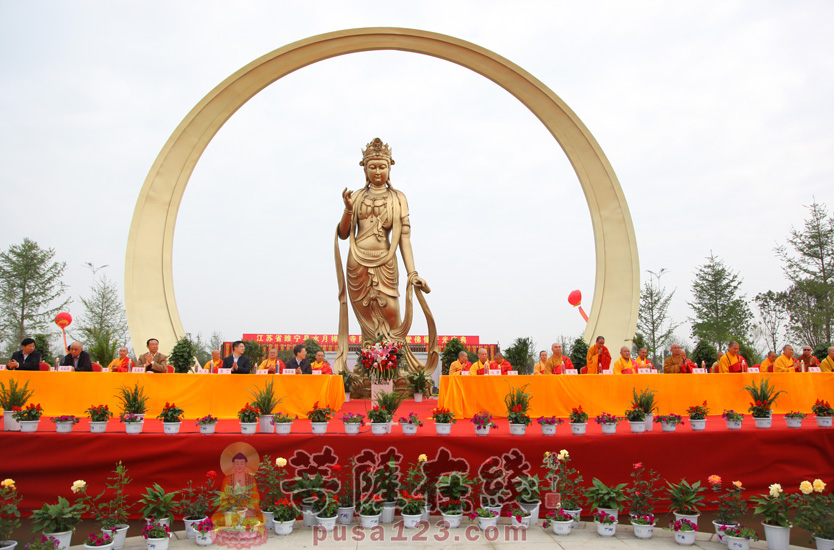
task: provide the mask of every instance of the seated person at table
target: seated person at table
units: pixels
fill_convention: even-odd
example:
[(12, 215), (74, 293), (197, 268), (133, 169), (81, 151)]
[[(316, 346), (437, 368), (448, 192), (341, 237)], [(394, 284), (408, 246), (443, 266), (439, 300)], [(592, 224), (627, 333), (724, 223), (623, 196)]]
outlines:
[(769, 351), (766, 359), (761, 362), (760, 367), (760, 372), (764, 373), (768, 372), (768, 368), (773, 366), (778, 356), (775, 351)]
[(834, 347), (828, 347), (828, 356), (822, 361), (820, 366), (822, 372), (834, 372)]
[(7, 364), (7, 369), (14, 370), (14, 369), (28, 371), (38, 371), (41, 359), (40, 354), (35, 349), (35, 340), (31, 338), (24, 338), (21, 342), (21, 349), (13, 353), (10, 360)]
[(137, 361), (140, 365), (144, 367), (146, 372), (161, 373), (167, 373), (167, 356), (159, 352), (159, 340), (152, 338), (147, 340), (146, 345), (149, 351), (138, 358)]
[(217, 373), (217, 369), (222, 368), (222, 361), (221, 354), (219, 350), (212, 350), (211, 354), (212, 356), (210, 360), (204, 365), (204, 369), (211, 373)]
[(802, 354), (796, 359), (800, 362), (798, 372), (808, 372), (810, 367), (820, 367), (820, 362), (816, 356), (812, 355), (812, 350), (811, 346), (803, 346)]
[(487, 351), (485, 348), (478, 348), (478, 361), (472, 364), (470, 368), (470, 375), (483, 375), (488, 374), (489, 363)]
[(92, 362), (89, 353), (83, 350), (83, 347), (81, 343), (76, 341), (69, 346), (69, 352), (61, 361), (60, 366), (72, 366), (74, 371), (79, 372), (92, 372)]
[(614, 364), (612, 368), (614, 374), (635, 374), (637, 368), (630, 356), (631, 352), (629, 346), (622, 346), (620, 350), (620, 357)]
[(673, 344), (670, 349), (672, 354), (664, 361), (663, 370), (661, 371), (665, 374), (672, 374), (690, 372), (686, 370), (682, 353), (682, 347), (678, 344)]
[(651, 362), (647, 357), (648, 352), (646, 347), (641, 347), (638, 353), (638, 357), (634, 359), (635, 364), (637, 368), (655, 368)]
[(113, 359), (107, 368), (109, 372), (120, 372), (125, 373), (130, 371), (136, 365), (128, 356), (128, 347), (121, 347), (118, 351), (118, 357)]
[(718, 373), (736, 373), (747, 372), (747, 364), (745, 359), (739, 353), (740, 348), (739, 343), (735, 341), (731, 341), (729, 344), (727, 353), (724, 354), (719, 361), (718, 368)]
[(506, 360), (500, 352), (496, 352), (494, 359), (489, 365), (489, 369), (494, 370), (500, 369), (502, 375), (506, 375), (508, 372), (513, 370), (512, 365)]
[(686, 350), (682, 348), (681, 351), (681, 356), (683, 360), (683, 365), (682, 363), (681, 371), (685, 373), (692, 373), (694, 368), (697, 368), (697, 366), (687, 358), (687, 354)]
[(794, 358), (794, 351), (791, 345), (787, 345), (783, 347), (783, 354), (775, 360), (773, 372), (776, 373), (792, 373), (797, 371), (801, 368), (801, 364)]
[(544, 374), (545, 366), (548, 356), (547, 352), (543, 349), (539, 354), (540, 361), (535, 364), (533, 375)]
[(461, 350), (458, 355), (457, 360), (453, 362), (450, 366), (449, 371), (449, 375), (459, 375), (462, 371), (471, 369), (472, 363), (468, 361), (468, 356), (467, 351)]
[(224, 358), (223, 361), (223, 368), (231, 369), (231, 374), (248, 374), (252, 372), (252, 365), (248, 357), (243, 354), (245, 350), (245, 344), (241, 341), (234, 341), (232, 349), (233, 351), (231, 355)]
[(278, 358), (278, 351), (275, 347), (268, 351), (268, 356), (258, 367), (257, 371), (266, 371), (270, 374), (275, 374), (276, 372), (280, 374), (285, 367), (284, 363)]
[(293, 347), (294, 358), (287, 363), (287, 369), (295, 369), (296, 374), (312, 374), (311, 363), (306, 358), (307, 349), (301, 344), (299, 344)]
[(315, 360), (311, 365), (311, 371), (320, 370), (322, 375), (332, 375), (333, 373), (331, 366), (324, 360), (325, 356), (324, 351), (320, 350), (316, 351)]
[(561, 343), (553, 343), (551, 349), (553, 353), (545, 364), (545, 374), (564, 374), (566, 369), (575, 369), (570, 358), (562, 354), (562, 347)]
[(608, 349), (605, 345), (605, 340), (603, 336), (598, 336), (594, 345), (590, 347), (587, 356), (587, 374), (599, 374), (603, 370), (608, 370), (611, 364), (612, 358)]

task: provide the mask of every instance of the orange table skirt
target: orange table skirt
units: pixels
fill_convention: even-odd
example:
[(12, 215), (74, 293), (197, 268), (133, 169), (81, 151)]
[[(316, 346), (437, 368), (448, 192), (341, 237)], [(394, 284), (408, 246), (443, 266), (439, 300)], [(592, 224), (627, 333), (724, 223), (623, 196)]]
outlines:
[(273, 380), (276, 399), (284, 397), (273, 412), (283, 412), (303, 418), (317, 400), (320, 407), (340, 408), (346, 399), (341, 375), (237, 375), (199, 374), (150, 374), (78, 372), (0, 371), (0, 380), (6, 385), (12, 376), (21, 384), (28, 380), (30, 389), (35, 389), (30, 402), (42, 404), (45, 417), (64, 415), (86, 416), (85, 412), (90, 406), (107, 404), (115, 416), (122, 410), (116, 396), (120, 387), (124, 385), (132, 387), (139, 382), (149, 397), (147, 415), (152, 418), (158, 414), (166, 402), (172, 402), (184, 410), (186, 419), (194, 419), (210, 414), (222, 419), (237, 418), (237, 412), (254, 397), (249, 392), (263, 387), (269, 380)]
[(571, 409), (581, 405), (591, 418), (603, 412), (622, 416), (631, 403), (633, 389), (642, 390), (645, 386), (657, 391), (655, 401), (661, 414), (674, 413), (684, 415), (687, 408), (707, 401), (711, 414), (721, 414), (726, 408), (747, 414), (750, 398), (744, 387), (767, 376), (775, 388), (787, 392), (776, 399), (774, 412), (780, 414), (795, 411), (811, 413), (811, 407), (818, 398), (834, 401), (834, 373), (792, 373), (746, 374), (689, 374), (609, 375), (441, 376), (438, 406), (448, 408), (459, 418), (470, 418), (479, 412), (486, 411), (500, 417), (506, 417), (504, 397), (512, 387), (520, 387), (527, 384), (527, 389), (532, 395), (530, 416), (535, 419), (540, 416), (567, 417)]

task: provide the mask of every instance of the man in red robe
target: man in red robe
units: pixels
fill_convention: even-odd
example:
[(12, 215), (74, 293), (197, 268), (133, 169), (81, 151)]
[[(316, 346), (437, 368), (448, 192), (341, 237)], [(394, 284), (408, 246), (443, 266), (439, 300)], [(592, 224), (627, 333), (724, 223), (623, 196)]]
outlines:
[(511, 364), (503, 358), (503, 355), (499, 352), (497, 352), (494, 357), (494, 360), (490, 363), (489, 367), (491, 370), (495, 370), (500, 369), (502, 375), (506, 375), (510, 371), (514, 369)]
[(587, 374), (599, 374), (604, 370), (608, 370), (610, 367), (612, 359), (611, 355), (608, 349), (605, 345), (605, 340), (603, 336), (598, 336), (595, 341), (595, 345), (591, 346), (587, 355)]

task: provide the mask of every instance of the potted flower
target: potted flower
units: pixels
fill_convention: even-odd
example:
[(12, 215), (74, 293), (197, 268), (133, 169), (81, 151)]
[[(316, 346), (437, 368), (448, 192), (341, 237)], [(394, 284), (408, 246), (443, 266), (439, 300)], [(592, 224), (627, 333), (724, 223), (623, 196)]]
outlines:
[(21, 495), (17, 492), (14, 480), (7, 478), (0, 483), (0, 547), (4, 550), (13, 550), (18, 543), (10, 539), (14, 530), (20, 527), (20, 514), (18, 506), (22, 499)]
[(328, 532), (333, 530), (337, 521), (339, 504), (338, 499), (329, 493), (322, 492), (313, 494), (313, 506), (312, 510), (317, 520), (317, 525), (323, 528)]
[(543, 466), (547, 473), (545, 478), (551, 486), (553, 491), (559, 493), (561, 509), (573, 517), (575, 527), (581, 515), (581, 502), (583, 498), (584, 491), (582, 487), (583, 477), (577, 470), (570, 467), (570, 456), (568, 451), (563, 449), (558, 453), (544, 452)]
[(142, 432), (144, 420), (144, 415), (139, 415), (131, 413), (123, 413), (120, 417), (120, 422), (125, 425), (125, 430), (127, 434), (138, 434)]
[(807, 416), (806, 414), (801, 412), (792, 411), (784, 414), (785, 421), (788, 428), (797, 429), (801, 428), (803, 419)]
[(510, 392), (505, 396), (504, 401), (507, 413), (507, 419), (510, 425), (510, 431), (511, 435), (521, 436), (525, 434), (526, 428), (532, 421), (528, 414), (532, 397), (531, 393), (523, 391), (529, 386), (525, 385), (519, 388), (512, 388)]
[(701, 493), (707, 489), (701, 486), (700, 480), (690, 485), (684, 478), (677, 485), (667, 481), (667, 486), (665, 490), (667, 497), (670, 501), (676, 520), (685, 519), (697, 525), (698, 518), (700, 515), (698, 506), (700, 505), (704, 497)]
[(691, 406), (686, 410), (689, 417), (691, 427), (693, 431), (704, 431), (708, 413), (709, 413), (706, 399), (702, 405)]
[(612, 517), (616, 522), (618, 519), (618, 513), (623, 507), (622, 503), (626, 501), (626, 497), (624, 491), (626, 483), (621, 484), (609, 487), (597, 478), (593, 478), (591, 487), (586, 490), (587, 503), (591, 506), (591, 510), (597, 509)]
[(401, 490), (398, 502), (400, 507), (400, 511), (403, 518), (404, 527), (410, 529), (417, 528), (421, 521), (426, 501), (424, 495), (420, 493), (410, 493), (405, 490)]
[(143, 529), (143, 536), (146, 540), (147, 550), (167, 550), (169, 542), (170, 532), (168, 525), (151, 518), (147, 522)]
[(409, 373), (407, 376), (407, 381), (411, 390), (412, 390), (413, 396), (415, 402), (422, 402), (423, 398), (426, 394), (430, 394), (433, 386), (433, 381), (430, 377), (426, 375), (425, 370), (422, 369), (415, 373)]
[(470, 522), (477, 521), (480, 530), (484, 531), (490, 527), (496, 526), (499, 518), (499, 514), (496, 511), (488, 509), (484, 507), (479, 507), (469, 515)]
[(494, 422), (491, 414), (487, 412), (481, 412), (472, 416), (471, 422), (473, 423), (476, 435), (483, 436), (488, 435), (491, 428), (498, 428), (497, 424)]
[[(634, 527), (634, 533), (637, 538), (649, 539), (653, 536), (654, 520), (653, 510), (657, 499), (656, 494), (659, 490), (657, 484), (660, 479), (659, 473), (651, 469), (647, 473), (643, 463), (634, 463), (631, 475), (631, 482), (624, 491), (629, 504), (629, 512), (631, 516), (631, 523)], [(653, 518), (649, 523), (645, 523), (645, 518)]]
[(213, 520), (207, 516), (201, 521), (194, 523), (192, 526), (195, 533), (195, 541), (198, 546), (210, 546), (213, 542), (213, 535), (215, 526)]
[(142, 506), (140, 512), (147, 521), (155, 520), (167, 526), (171, 526), (172, 512), (177, 505), (176, 497), (178, 492), (167, 493), (158, 483), (150, 487), (146, 487), (146, 493), (136, 502)]
[(73, 530), (81, 521), (81, 516), (85, 509), (84, 504), (80, 503), (71, 504), (64, 498), (59, 496), (57, 504), (44, 504), (42, 508), (32, 512), (32, 528), (33, 532), (41, 531), (45, 537), (53, 537), (58, 540), (58, 549), (66, 550), (70, 545)]
[(662, 430), (664, 432), (675, 432), (677, 425), (685, 423), (682, 416), (673, 413), (666, 415), (660, 415), (654, 418), (654, 422), (661, 424)]
[(345, 433), (349, 435), (354, 435), (358, 434), (361, 427), (364, 426), (364, 422), (365, 416), (361, 414), (357, 414), (349, 412), (342, 415), (341, 419), (344, 425)]
[(645, 413), (645, 417), (644, 421), (646, 426), (644, 431), (652, 431), (653, 427), (652, 425), (655, 411), (657, 410), (657, 406), (655, 402), (655, 397), (656, 391), (646, 387), (639, 394), (633, 387), (632, 409), (640, 409)]
[(548, 520), (554, 534), (562, 536), (568, 535), (571, 533), (574, 523), (574, 517), (563, 509), (559, 508), (560, 509), (552, 510), (546, 514), (547, 522)]
[(389, 392), (383, 391), (379, 391), (372, 403), (388, 412), (389, 417), (386, 425), (387, 433), (391, 434), (391, 429), (392, 419), (401, 405), (405, 400), (405, 394), (400, 394), (393, 391)]
[(594, 521), (596, 525), (598, 536), (611, 537), (615, 535), (618, 522), (616, 517), (609, 514), (602, 510), (598, 510), (593, 516)]
[(755, 505), (754, 514), (761, 514), (764, 518), (763, 525), (769, 550), (787, 550), (789, 545), (791, 524), (788, 516), (790, 504), (788, 497), (784, 492), (780, 484), (771, 484), (768, 493), (756, 496), (751, 499)]
[(514, 483), (517, 494), (518, 505), (533, 516), (528, 520), (530, 524), (536, 525), (539, 515), (539, 511), (541, 502), (540, 498), (543, 480), (539, 479), (538, 475), (521, 475), (514, 478)]
[(206, 518), (211, 504), (215, 481), (217, 475), (215, 471), (208, 471), (202, 485), (195, 487), (192, 480), (188, 481), (186, 487), (179, 492), (180, 496), (176, 508), (182, 516), (186, 529), (186, 537), (192, 539), (196, 538), (197, 533), (194, 529), (194, 525)]
[(715, 528), (716, 533), (720, 542), (724, 543), (724, 536), (727, 529), (734, 526), (738, 525), (738, 519), (743, 516), (747, 509), (747, 503), (742, 494), (744, 490), (741, 481), (735, 481), (727, 487), (723, 487), (721, 477), (716, 475), (711, 475), (707, 480), (716, 496), (712, 502), (717, 508), (717, 512), (716, 519), (712, 522)]
[[(107, 490), (97, 497), (93, 512), (95, 518), (101, 525), (101, 532), (110, 534), (114, 542), (114, 550), (121, 550), (125, 544), (126, 533), (129, 528), (128, 521), (128, 507), (125, 488), (133, 481), (127, 474), (127, 469), (122, 463), (118, 462), (106, 485)], [(109, 499), (103, 499), (109, 489), (114, 495)]]
[(87, 414), (89, 419), (90, 433), (105, 433), (108, 421), (112, 418), (113, 414), (109, 409), (108, 405), (99, 405), (97, 406), (92, 406), (85, 411)]
[(254, 387), (254, 391), (250, 388), (249, 393), (253, 396), (252, 405), (259, 410), (260, 433), (273, 433), (273, 424), (271, 416), (275, 407), (283, 401), (283, 397), (276, 400), (274, 390), (274, 382), (270, 379), (265, 383), (263, 388)]
[(744, 388), (750, 395), (752, 401), (748, 410), (752, 415), (757, 428), (770, 428), (772, 424), (772, 409), (776, 399), (779, 395), (787, 392), (781, 391), (776, 391), (768, 378), (762, 378), (756, 383), (752, 383)]
[(451, 425), (458, 421), (454, 418), (454, 414), (447, 408), (438, 407), (432, 410), (432, 418), (435, 423), (436, 431), (437, 435), (449, 435), (451, 431)]
[(537, 422), (540, 426), (542, 435), (547, 436), (551, 436), (555, 435), (557, 426), (563, 424), (564, 420), (554, 417), (556, 416), (547, 417), (543, 417), (543, 416), (536, 419)]
[(338, 485), (338, 493), (337, 498), (339, 503), (338, 512), (338, 523), (344, 525), (352, 524), (355, 513), (354, 508), (354, 484), (353, 474), (355, 470), (355, 458), (350, 458), (350, 468), (344, 468), (339, 464), (335, 464), (331, 466), (332, 478)]
[(622, 418), (610, 414), (606, 412), (603, 412), (595, 418), (595, 422), (601, 426), (603, 434), (615, 434), (619, 422)]
[(588, 414), (583, 411), (581, 405), (577, 408), (573, 408), (569, 416), (569, 421), (571, 425), (571, 431), (573, 435), (584, 435), (586, 432)]
[(468, 477), (465, 473), (457, 472), (452, 473), (438, 477), (437, 490), (439, 495), (445, 499), (440, 504), (440, 510), (443, 521), (447, 523), (449, 529), (451, 529), (459, 527), (463, 512), (463, 506), (464, 500), (472, 491), (475, 480)]
[(635, 405), (632, 408), (625, 411), (625, 417), (629, 422), (630, 428), (632, 433), (644, 433), (646, 430), (646, 414), (641, 407)]
[(266, 530), (274, 528), (274, 504), (284, 498), (283, 484), (287, 473), (286, 469), (287, 461), (284, 457), (277, 457), (273, 463), (270, 455), (265, 455), (259, 465), (257, 470), (254, 475), (257, 486), (262, 496), (262, 501), (261, 511), (264, 517)]
[(834, 408), (831, 407), (827, 401), (817, 399), (815, 403), (812, 407), (812, 412), (814, 413), (818, 427), (828, 428), (832, 427), (832, 420), (834, 420)]
[(315, 525), (315, 517), (312, 510), (314, 501), (313, 497), (323, 491), (324, 479), (319, 472), (314, 477), (303, 471), (300, 476), (294, 477), (291, 482), (282, 484), (282, 490), (291, 495), (294, 502), (298, 505), (300, 504), (304, 525), (306, 527), (311, 527)]
[(397, 464), (392, 457), (388, 462), (375, 470), (373, 476), (373, 486), (378, 488), (383, 498), (381, 523), (393, 523), (397, 501), (399, 495), (400, 485), (400, 473)]
[(26, 433), (31, 433), (36, 432), (43, 410), (40, 404), (31, 404), (31, 403), (22, 409), (15, 410), (12, 415), (13, 419), (19, 423), (20, 431)]
[(260, 412), (258, 408), (252, 405), (247, 402), (242, 409), (239, 410), (237, 415), (240, 421), (241, 433), (245, 435), (251, 435), (256, 433), (260, 414)]
[(401, 417), (397, 420), (402, 429), (403, 435), (412, 435), (416, 434), (418, 427), (422, 427), (423, 423), (419, 417), (416, 413), (410, 412), (407, 417)]
[(210, 435), (215, 433), (217, 422), (220, 420), (210, 414), (203, 417), (197, 419), (195, 425), (198, 426), (202, 435)]
[(0, 407), (3, 411), (4, 417), (4, 431), (19, 431), (20, 428), (17, 422), (13, 417), (13, 413), (23, 408), (32, 396), (35, 391), (28, 388), (29, 381), (27, 380), (21, 387), (14, 377), (8, 378), (8, 387), (0, 380)]
[(277, 413), (272, 415), (272, 420), (275, 433), (279, 435), (287, 435), (291, 433), (292, 425), (293, 422), (298, 419), (298, 416), (291, 417), (287, 414), (283, 413)]
[(646, 514), (642, 515), (631, 515), (631, 523), (633, 527), (633, 531), (636, 538), (643, 539), (648, 539), (652, 538), (654, 528), (656, 521), (654, 514)]
[(83, 546), (88, 549), (109, 550), (113, 549), (114, 543), (113, 537), (106, 533), (91, 533), (85, 541)]
[(80, 422), (80, 419), (79, 419), (73, 415), (60, 415), (62, 416), (52, 417), (50, 419), (51, 422), (55, 423), (57, 433), (70, 433), (74, 425)]
[(735, 526), (729, 527), (725, 530), (724, 534), (729, 550), (749, 550), (751, 539), (756, 541), (760, 540), (757, 534), (754, 530), (737, 525)]
[(157, 419), (163, 421), (164, 434), (178, 434), (180, 429), (182, 419), (184, 415), (184, 410), (178, 407), (173, 403), (166, 402), (161, 412), (157, 417)]
[(358, 514), (359, 514), (362, 527), (366, 529), (370, 529), (379, 525), (382, 508), (382, 497), (377, 494), (364, 494), (360, 498), (356, 508)]
[(372, 433), (375, 435), (383, 435), (387, 434), (387, 424), (390, 418), (389, 413), (378, 405), (374, 405), (372, 409), (368, 411), (368, 418), (371, 423)]
[(807, 480), (802, 482), (799, 487), (801, 494), (796, 495), (791, 505), (796, 511), (795, 521), (798, 527), (805, 529), (812, 533), (818, 550), (829, 550), (834, 549), (834, 494), (823, 494), (826, 484), (820, 479), (816, 479), (813, 483)]
[(698, 529), (697, 524), (685, 519), (679, 519), (673, 523), (672, 527), (675, 534), (675, 540), (678, 545), (690, 545), (694, 544), (695, 539)]
[(308, 411), (306, 415), (310, 422), (313, 434), (326, 434), (328, 423), (334, 416), (335, 412), (332, 408), (326, 407), (320, 408), (318, 402), (315, 402), (312, 410)]
[(26, 550), (58, 550), (60, 546), (59, 542), (56, 538), (52, 537), (41, 536), (39, 540), (28, 543), (25, 547)]
[(292, 533), (295, 520), (298, 515), (299, 511), (295, 505), (290, 499), (282, 498), (275, 501), (269, 506), (273, 513), (273, 528), (276, 535), (285, 536)]
[(507, 514), (513, 527), (519, 527), (525, 529), (529, 528), (531, 521), (531, 513), (517, 504), (511, 506)]
[(744, 414), (729, 410), (725, 409), (721, 417), (725, 420), (727, 428), (730, 430), (740, 430), (742, 426), (743, 418)]
[(144, 386), (140, 387), (137, 382), (133, 388), (122, 385), (118, 393), (115, 397), (120, 401), (123, 415), (128, 413), (140, 416), (143, 421), (147, 408), (147, 403), (150, 397), (144, 391)]
[(359, 379), (356, 375), (349, 371), (345, 368), (336, 374), (341, 375), (345, 394), (345, 403), (350, 402), (352, 388), (358, 383)]

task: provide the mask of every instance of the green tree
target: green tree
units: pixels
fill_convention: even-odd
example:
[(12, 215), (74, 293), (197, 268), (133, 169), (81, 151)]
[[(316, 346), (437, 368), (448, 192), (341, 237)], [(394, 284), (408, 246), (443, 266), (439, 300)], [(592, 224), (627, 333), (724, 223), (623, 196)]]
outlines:
[(211, 349), (221, 349), (219, 348), (210, 348), (208, 343), (202, 339), (202, 335), (199, 331), (196, 336), (190, 338), (194, 346), (194, 355), (197, 361), (201, 365), (203, 365), (211, 359)]
[(253, 340), (244, 340), (245, 349), (243, 355), (247, 357), (252, 364), (252, 374), (256, 371), (258, 364), (262, 361), (265, 354), (265, 347)]
[(785, 327), (785, 319), (788, 315), (785, 305), (786, 304), (785, 293), (777, 293), (772, 291), (756, 294), (753, 300), (757, 308), (761, 336), (767, 350), (778, 352), (783, 346)]
[(174, 345), (168, 358), (168, 362), (173, 366), (176, 373), (186, 373), (190, 371), (193, 366), (196, 348), (193, 342), (189, 336), (184, 336)]
[(224, 340), (224, 338), (222, 334), (214, 330), (211, 335), (208, 346), (209, 348), (209, 353), (213, 350), (217, 350), (222, 351)]
[[(116, 343), (116, 349), (127, 341), (128, 330), (125, 311), (116, 284), (105, 274), (96, 277), (91, 287), (89, 298), (80, 298), (85, 309), (79, 320), (79, 329), (82, 334), (81, 339), (87, 349), (111, 340)], [(101, 349), (109, 349), (108, 345)]]
[(570, 356), (571, 361), (576, 369), (578, 370), (585, 366), (587, 361), (587, 356), (589, 349), (589, 345), (585, 342), (583, 337), (581, 336), (576, 339), (571, 347)]
[(56, 314), (66, 307), (70, 299), (61, 299), (67, 288), (61, 279), (66, 268), (66, 263), (53, 261), (55, 254), (54, 249), (42, 249), (32, 240), (25, 238), (20, 245), (11, 245), (7, 251), (0, 254), (0, 334), (3, 338), (11, 340), (15, 348), (28, 333), (41, 333), (48, 332)]
[(84, 347), (94, 361), (106, 368), (117, 355), (121, 342), (109, 329), (103, 328), (88, 328), (84, 329), (85, 339)]
[(828, 350), (833, 344), (829, 342), (824, 342), (826, 343), (821, 343), (817, 345), (814, 349), (813, 354), (819, 359), (817, 360), (823, 361), (828, 355)]
[(313, 338), (309, 338), (302, 343), (307, 351), (308, 360), (313, 361), (317, 352), (319, 351), (323, 351), (321, 347), (317, 341)]
[(717, 359), (718, 352), (717, 352), (716, 348), (704, 340), (698, 342), (691, 354), (688, 355), (688, 358), (699, 367), (704, 364), (705, 368), (709, 369)]
[(761, 363), (762, 358), (751, 345), (744, 341), (739, 342), (740, 347), (739, 354), (746, 360), (748, 365), (750, 366)]
[[(776, 252), (780, 260), (785, 275), (799, 293), (804, 294), (806, 299), (797, 301), (807, 305), (806, 309), (800, 310), (791, 309), (791, 330), (795, 335), (804, 337), (803, 343), (815, 346), (820, 343), (832, 341), (832, 327), (834, 323), (834, 215), (828, 215), (826, 205), (819, 203), (814, 199), (811, 205), (806, 207), (809, 212), (800, 231), (792, 226), (787, 239), (787, 244), (776, 247)], [(809, 322), (796, 333), (795, 326), (804, 324), (795, 322), (795, 315), (811, 317)], [(814, 328), (811, 334), (803, 334), (807, 328), (807, 324)]]
[(51, 335), (47, 334), (36, 334), (31, 337), (35, 340), (35, 349), (40, 355), (42, 361), (52, 365), (56, 357), (52, 355), (50, 347), (51, 343)]
[(660, 283), (660, 278), (666, 273), (667, 269), (663, 268), (656, 273), (647, 269), (650, 276), (649, 281), (644, 284), (641, 292), (638, 318), (637, 331), (643, 338), (643, 344), (646, 348), (653, 364), (658, 364), (657, 353), (667, 345), (675, 330), (680, 325), (673, 322), (670, 317), (668, 311), (670, 303), (675, 291), (668, 292)]
[(706, 264), (698, 267), (692, 287), (693, 301), (688, 303), (694, 313), (692, 320), (692, 336), (699, 341), (705, 340), (720, 350), (724, 349), (731, 340), (749, 341), (751, 312), (744, 294), (739, 293), (743, 281), (737, 273), (733, 273), (721, 260), (711, 253)]
[(535, 363), (535, 344), (531, 338), (517, 338), (512, 345), (506, 348), (503, 353), (505, 358), (514, 368), (520, 374), (532, 374)]
[(447, 342), (441, 354), (442, 374), (448, 376), (450, 365), (458, 359), (458, 354), (462, 351), (466, 351), (465, 347), (459, 339), (456, 337)]

